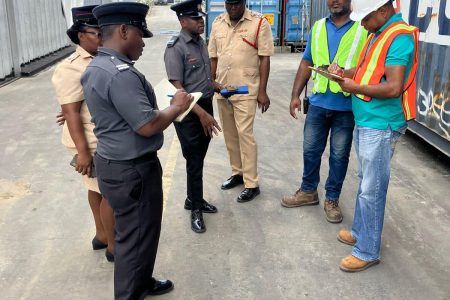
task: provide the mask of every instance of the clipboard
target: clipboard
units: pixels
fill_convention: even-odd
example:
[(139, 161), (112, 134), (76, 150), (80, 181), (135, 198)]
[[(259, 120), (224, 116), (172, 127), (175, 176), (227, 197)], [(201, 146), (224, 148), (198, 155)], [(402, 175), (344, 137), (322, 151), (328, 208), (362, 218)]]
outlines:
[[(154, 92), (158, 102), (158, 109), (163, 110), (170, 106), (170, 101), (177, 90), (168, 80), (164, 78), (154, 87)], [(192, 109), (200, 98), (204, 95), (200, 92), (195, 92), (190, 94), (195, 97), (191, 104), (187, 110), (179, 115), (174, 121), (177, 122), (181, 122), (187, 115)]]
[(314, 67), (308, 66), (308, 68), (317, 73), (329, 79), (337, 82), (345, 80), (344, 79), (344, 78), (340, 76), (329, 72), (323, 69), (318, 68)]

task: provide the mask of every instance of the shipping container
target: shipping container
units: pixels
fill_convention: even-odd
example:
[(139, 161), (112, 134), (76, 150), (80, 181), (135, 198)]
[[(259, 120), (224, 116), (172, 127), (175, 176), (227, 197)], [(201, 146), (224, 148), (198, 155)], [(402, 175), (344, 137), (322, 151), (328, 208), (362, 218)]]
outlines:
[(13, 63), (13, 54), (11, 46), (11, 42), (9, 31), (10, 30), (7, 11), (6, 0), (0, 0), (0, 58), (1, 56), (0, 63), (0, 80), (12, 74), (14, 66)]
[(402, 13), (405, 20), (410, 24), (419, 27), (420, 31), (419, 60), (419, 68), (417, 76), (417, 119), (409, 124), (409, 129), (437, 148), (450, 157), (450, 19), (446, 16), (450, 16), (450, 1), (444, 0), (430, 0), (426, 1), (422, 0), (396, 0), (399, 9)]
[[(246, 2), (246, 5), (248, 9), (264, 14), (271, 26), (272, 34), (275, 44), (278, 44), (280, 40), (280, 16), (281, 18), (280, 1), (278, 0), (251, 0)], [(224, 0), (206, 0), (206, 9), (207, 13), (206, 22), (206, 38), (208, 39), (212, 28), (212, 24), (217, 16), (225, 12), (225, 5)]]
[(280, 21), (281, 13), (280, 0), (247, 0), (247, 6), (250, 10), (262, 13), (266, 18), (271, 26), (272, 34), (275, 44), (279, 44), (280, 38)]
[(283, 12), (284, 19), (284, 37), (285, 45), (301, 45), (305, 43), (307, 39), (308, 33), (310, 29), (310, 18), (311, 0), (284, 0), (284, 14)]
[(310, 12), (310, 28), (312, 28), (313, 24), (317, 21), (325, 17), (330, 14), (327, 4), (327, 0), (309, 0), (311, 1)]
[[(37, 1), (27, 0), (0, 0), (0, 81), (11, 75), (20, 75), (20, 72), (23, 67), (29, 66), (29, 63), (52, 54), (61, 49), (71, 45), (66, 33), (67, 28), (72, 25), (72, 21), (71, 8), (88, 5), (101, 4), (125, 1), (123, 0), (41, 0)], [(126, 0), (134, 2), (133, 0)]]

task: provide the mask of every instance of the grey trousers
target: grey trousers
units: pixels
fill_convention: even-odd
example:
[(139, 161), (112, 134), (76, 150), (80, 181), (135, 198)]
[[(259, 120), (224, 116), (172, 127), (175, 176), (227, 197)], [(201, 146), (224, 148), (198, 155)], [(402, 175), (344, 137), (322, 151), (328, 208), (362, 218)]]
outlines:
[(133, 160), (123, 161), (113, 161), (102, 158), (98, 154), (93, 158), (96, 166), (100, 191), (108, 200), (114, 212), (116, 237), (115, 254), (114, 285), (115, 299), (124, 300), (144, 299), (148, 291), (153, 285), (152, 275), (157, 251), (161, 227), (163, 194), (162, 189), (162, 169), (155, 152)]

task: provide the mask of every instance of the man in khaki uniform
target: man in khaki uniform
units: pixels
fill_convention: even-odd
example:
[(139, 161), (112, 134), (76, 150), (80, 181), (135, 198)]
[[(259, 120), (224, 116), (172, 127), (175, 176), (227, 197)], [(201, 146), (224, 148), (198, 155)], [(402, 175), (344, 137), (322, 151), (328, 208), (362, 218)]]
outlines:
[(226, 12), (216, 18), (213, 24), (208, 49), (211, 60), (212, 75), (217, 85), (234, 86), (248, 85), (249, 95), (235, 95), (226, 100), (223, 96), (217, 95), (219, 112), (233, 175), (222, 184), (222, 189), (230, 189), (244, 182), (245, 188), (237, 198), (237, 202), (248, 202), (260, 194), (257, 171), (257, 148), (253, 133), (253, 124), (257, 105), (263, 113), (269, 108), (270, 101), (266, 91), (270, 68), (270, 57), (274, 52), (273, 40), (270, 25), (263, 15), (245, 8), (245, 0), (225, 0)]

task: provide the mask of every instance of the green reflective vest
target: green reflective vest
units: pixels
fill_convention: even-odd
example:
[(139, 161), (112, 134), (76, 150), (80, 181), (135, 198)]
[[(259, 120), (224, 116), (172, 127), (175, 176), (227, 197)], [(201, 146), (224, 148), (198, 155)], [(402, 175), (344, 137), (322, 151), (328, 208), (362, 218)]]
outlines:
[[(351, 69), (356, 67), (359, 57), (367, 39), (368, 33), (360, 24), (360, 22), (355, 22), (349, 30), (343, 36), (339, 44), (337, 52), (332, 63), (338, 62), (339, 67), (346, 69)], [(326, 18), (323, 18), (315, 23), (312, 29), (311, 38), (311, 50), (313, 62), (316, 67), (318, 67), (331, 64), (328, 46), (328, 40), (326, 26)], [(340, 92), (347, 96), (351, 95), (349, 93), (343, 92), (338, 83), (327, 78), (317, 73), (313, 72), (314, 85), (313, 89), (313, 93), (326, 93), (328, 85), (331, 92), (336, 93)]]

